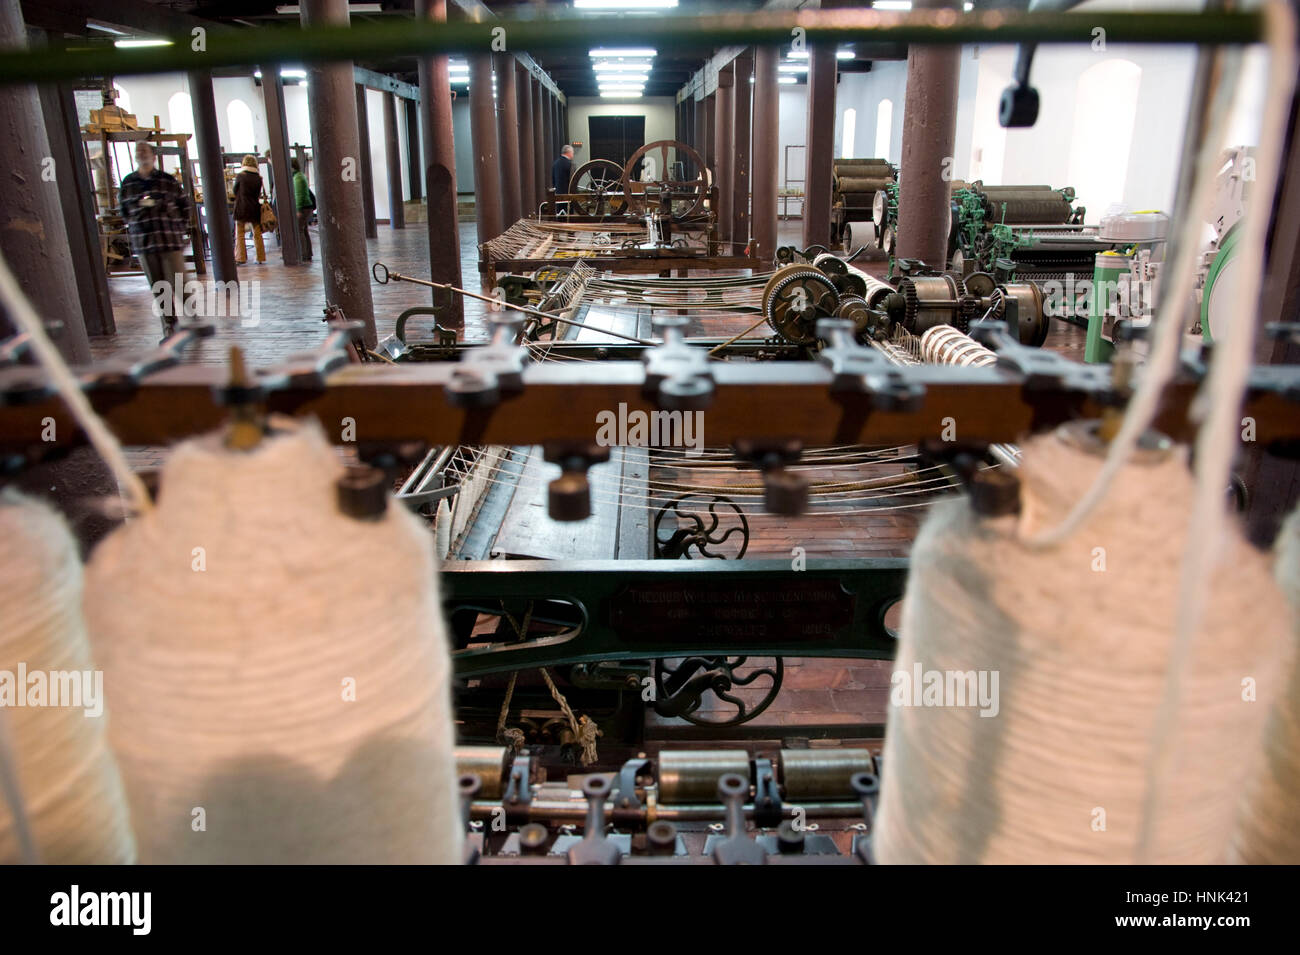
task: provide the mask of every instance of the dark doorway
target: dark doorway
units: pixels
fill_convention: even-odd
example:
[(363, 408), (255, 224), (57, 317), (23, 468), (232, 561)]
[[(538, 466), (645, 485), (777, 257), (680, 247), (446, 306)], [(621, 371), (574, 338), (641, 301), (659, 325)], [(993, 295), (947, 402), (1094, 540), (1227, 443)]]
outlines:
[(641, 115), (622, 116), (589, 116), (590, 159), (607, 159), (625, 167), (630, 158), (645, 142), (645, 117)]

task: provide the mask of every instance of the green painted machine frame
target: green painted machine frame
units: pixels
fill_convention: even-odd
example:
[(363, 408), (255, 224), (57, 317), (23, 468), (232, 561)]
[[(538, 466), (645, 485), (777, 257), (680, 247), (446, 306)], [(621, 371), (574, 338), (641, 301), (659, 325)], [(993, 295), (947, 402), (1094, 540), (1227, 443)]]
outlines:
[[(903, 557), (849, 560), (809, 560), (797, 571), (788, 560), (697, 561), (449, 561), (442, 567), (443, 602), (457, 640), (452, 652), (456, 675), (463, 678), (544, 666), (689, 656), (774, 656), (893, 659), (897, 637), (886, 624), (886, 615), (903, 597), (908, 563)], [(576, 625), (560, 633), (511, 642), (464, 646), (477, 614), (500, 615), (505, 605), (519, 621), (527, 604), (545, 601), (570, 607)]]

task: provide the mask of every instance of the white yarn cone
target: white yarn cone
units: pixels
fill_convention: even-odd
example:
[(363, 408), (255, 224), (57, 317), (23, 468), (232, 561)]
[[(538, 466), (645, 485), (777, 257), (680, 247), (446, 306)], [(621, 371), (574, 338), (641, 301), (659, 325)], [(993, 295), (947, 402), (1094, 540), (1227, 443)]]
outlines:
[(86, 610), (114, 713), (110, 739), (120, 761), (144, 863), (459, 863), (461, 840), (449, 692), (450, 667), (431, 537), (414, 516), (392, 503), (379, 521), (358, 520), (339, 513), (334, 486), (341, 462), (313, 422), (243, 453), (227, 451), (216, 435), (183, 443), (163, 469), (158, 505), (101, 543), (88, 568)]
[[(1094, 479), (1102, 460), (1048, 434), (1023, 448), (1021, 517), (980, 520), (963, 500), (934, 507), (912, 550), (896, 671), (995, 671), (998, 675), (997, 715), (984, 717), (976, 707), (890, 706), (875, 850), (884, 863), (1129, 863), (1135, 858), (1153, 731), (1169, 660), (1192, 480), (1181, 451), (1156, 464), (1129, 463), (1094, 514), (1059, 546), (1033, 550), (1021, 543), (1044, 526), (1055, 526)], [(1213, 590), (1187, 669), (1175, 722), (1173, 775), (1164, 785), (1152, 862), (1211, 863), (1225, 861), (1241, 785), (1260, 755), (1266, 705), (1243, 700), (1243, 680), (1270, 681), (1286, 660), (1285, 605), (1259, 556), (1233, 531), (1218, 560)]]
[[(105, 864), (134, 862), (136, 852), (120, 776), (107, 744), (107, 712), (82, 695), (79, 706), (49, 704), (69, 702), (72, 674), (91, 674), (81, 688), (94, 695), (94, 665), (82, 615), (82, 568), (76, 545), (60, 515), (45, 504), (10, 492), (0, 497), (0, 682), (0, 727), (12, 763), (0, 766), (0, 774), (14, 773), (0, 789), (0, 865), (24, 861), (23, 840), (13, 808), (3, 792), (17, 793), (38, 860), (50, 864)], [(59, 700), (53, 698), (51, 672), (59, 674)], [(47, 687), (43, 700), (33, 695), (39, 680)], [(20, 664), (27, 678), (19, 682)]]
[[(1234, 846), (1233, 861), (1251, 864), (1300, 864), (1300, 656), (1296, 656), (1286, 683), (1270, 680), (1270, 686), (1261, 688), (1261, 701), (1275, 699), (1265, 740), (1265, 758), (1258, 774), (1251, 782)], [(1296, 511), (1285, 521), (1276, 543), (1275, 577), (1291, 605), (1293, 634), (1300, 639), (1300, 511)]]

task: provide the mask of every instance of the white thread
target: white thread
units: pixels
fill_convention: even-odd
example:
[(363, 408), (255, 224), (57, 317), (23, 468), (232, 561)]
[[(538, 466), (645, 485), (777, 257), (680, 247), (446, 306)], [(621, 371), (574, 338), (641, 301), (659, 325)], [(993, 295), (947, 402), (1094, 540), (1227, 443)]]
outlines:
[[(890, 706), (875, 847), (882, 862), (1018, 863), (1133, 862), (1155, 717), (1171, 652), (1169, 635), (1179, 593), (1176, 563), (1193, 486), (1181, 452), (1157, 464), (1128, 463), (1085, 525), (1048, 552), (1026, 545), (1038, 528), (1057, 523), (1099, 473), (1102, 458), (1077, 450), (1053, 434), (1033, 439), (1023, 448), (1021, 517), (979, 520), (964, 501), (937, 504), (923, 525), (911, 553), (911, 573), (904, 601), (897, 671), (997, 672), (997, 715), (983, 718), (978, 707)], [(1177, 712), (1177, 738), (1195, 755), (1176, 764), (1158, 809), (1168, 818), (1152, 858), (1161, 863), (1223, 862), (1243, 780), (1259, 759), (1264, 710), (1241, 699), (1241, 676), (1274, 672), (1287, 655), (1283, 604), (1261, 557), (1234, 534), (1220, 552), (1205, 622), (1185, 678), (1184, 702)]]
[(136, 512), (147, 512), (153, 506), (149, 493), (143, 482), (130, 466), (119, 442), (91, 406), (75, 376), (49, 338), (43, 323), (10, 271), (4, 256), (0, 253), (0, 300), (19, 329), (30, 335), (31, 347), (41, 365), (45, 368), (60, 395), (101, 457), (113, 472), (130, 508)]
[[(6, 799), (0, 802), (0, 864), (39, 860), (51, 864), (106, 864), (135, 862), (135, 849), (121, 779), (106, 740), (106, 714), (94, 715), (95, 673), (81, 610), (82, 570), (77, 547), (60, 515), (45, 504), (9, 491), (0, 496), (0, 636), (0, 667), (13, 698), (0, 697), (0, 712), (8, 750), (4, 766)], [(20, 663), (27, 679), (19, 683)], [(42, 685), (43, 698), (33, 696)]]
[(1265, 36), (1270, 50), (1269, 94), (1256, 155), (1257, 181), (1248, 198), (1241, 243), (1242, 311), (1237, 321), (1231, 323), (1217, 345), (1207, 384), (1208, 408), (1196, 442), (1196, 484), (1184, 554), (1171, 662), (1154, 731), (1153, 757), (1148, 770), (1148, 795), (1145, 801), (1138, 860), (1146, 863), (1162, 822), (1157, 806), (1176, 753), (1173, 723), (1178, 707), (1182, 675), (1187, 668), (1205, 605), (1207, 587), (1227, 529), (1224, 496), (1238, 444), (1240, 409), (1253, 358), (1257, 313), (1266, 276), (1265, 244), (1274, 194), (1279, 181), (1287, 120), (1291, 108), (1296, 74), (1296, 16), (1287, 4), (1276, 0), (1263, 7)]
[(339, 513), (334, 484), (342, 466), (316, 423), (275, 422), (288, 431), (247, 452), (231, 452), (215, 434), (180, 444), (164, 466), (158, 503), (153, 512), (114, 532), (96, 549), (87, 572), (87, 612), (114, 714), (110, 738), (119, 757), (144, 862), (386, 862), (459, 863), (461, 834), (449, 695), (450, 668), (431, 536), (414, 516), (390, 502), (381, 520), (356, 520)]
[[(1295, 655), (1286, 683), (1277, 679), (1275, 673), (1261, 673), (1258, 677), (1259, 706), (1274, 699), (1265, 740), (1265, 758), (1259, 773), (1250, 783), (1233, 849), (1233, 861), (1248, 864), (1300, 864), (1300, 741), (1300, 650)], [(1300, 645), (1300, 514), (1299, 510), (1292, 513), (1285, 523), (1277, 540), (1275, 574), (1278, 583), (1291, 604), (1293, 639)]]

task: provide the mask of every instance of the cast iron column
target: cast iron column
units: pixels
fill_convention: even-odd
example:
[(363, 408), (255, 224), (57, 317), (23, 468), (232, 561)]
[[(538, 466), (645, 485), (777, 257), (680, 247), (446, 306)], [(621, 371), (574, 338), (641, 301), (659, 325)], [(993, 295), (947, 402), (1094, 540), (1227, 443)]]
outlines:
[[(458, 224), (458, 203), (452, 113), (452, 97), (447, 56), (442, 53), (419, 58), (417, 62), (421, 99), (418, 109), (422, 110), (424, 190), (427, 200), (427, 220), (430, 279), (436, 282), (462, 288), (461, 252)], [(463, 297), (430, 290), (434, 304), (445, 304), (447, 309), (441, 322), (445, 327), (461, 330), (464, 326)], [(436, 23), (446, 23), (446, 0), (417, 0), (415, 16)]]
[(834, 152), (834, 132), (836, 113), (836, 82), (837, 76), (836, 47), (834, 43), (819, 42), (809, 44), (809, 63), (807, 109), (807, 147), (805, 151), (805, 170), (804, 199), (802, 206), (804, 248), (814, 245), (830, 246), (830, 220), (832, 201), (832, 176)]
[(283, 264), (289, 266), (300, 264), (299, 233), (290, 162), (282, 79), (278, 63), (261, 67), (264, 105), (268, 131), (275, 213), (278, 221), (278, 232)]
[(723, 254), (729, 255), (734, 253), (730, 244), (732, 240), (732, 195), (734, 152), (733, 139), (733, 92), (734, 74), (729, 66), (719, 71), (715, 106), (716, 110), (716, 165), (715, 184), (718, 195), (716, 213), (719, 240), (723, 243)]
[[(318, 209), (325, 304), (341, 306), (347, 319), (364, 322), (364, 340), (368, 347), (375, 347), (376, 337), (370, 273), (364, 232), (362, 186), (356, 168), (361, 149), (352, 61), (309, 64), (307, 68), (309, 104)], [(302, 0), (301, 19), (304, 26), (346, 26), (349, 21), (347, 0)]]
[(403, 198), (400, 147), (397, 122), (396, 95), (389, 90), (383, 94), (383, 117), (390, 212), (390, 226), (394, 229), (405, 229)]
[(751, 119), (753, 60), (752, 51), (747, 51), (732, 62), (736, 81), (733, 90), (733, 110), (734, 114), (733, 143), (735, 157), (733, 163), (733, 217), (732, 240), (738, 247), (737, 252), (741, 251), (750, 238), (750, 197)]
[(778, 65), (781, 50), (775, 47), (761, 46), (756, 49), (753, 122), (752, 190), (752, 233), (757, 244), (757, 252), (760, 259), (768, 263), (774, 262), (778, 235), (779, 143), (779, 108)]
[(502, 171), (500, 162), (492, 84), (492, 60), (490, 54), (474, 54), (469, 56), (471, 84), (470, 106), (471, 118), (471, 131), (475, 163), (476, 209), (478, 228), (478, 243), (483, 243), (497, 236), (504, 230), (501, 193)]
[(190, 71), (188, 75), (197, 149), (202, 179), (210, 255), (216, 282), (224, 283), (238, 280), (233, 245), (233, 235), (224, 177), (224, 162), (218, 128), (211, 73), (207, 71)]
[(531, 156), (534, 124), (532, 87), (533, 77), (525, 70), (518, 78), (516, 89), (517, 111), (519, 118), (519, 147), (516, 151), (516, 163), (510, 168), (516, 171), (520, 182), (521, 204), (525, 216), (536, 214), (538, 206), (545, 198), (545, 193), (537, 194), (537, 179), (533, 169), (534, 160)]
[(361, 176), (365, 236), (369, 238), (377, 238), (376, 211), (374, 197), (374, 184), (370, 130), (369, 126), (366, 87), (358, 83), (355, 87), (357, 120), (360, 150), (358, 163)]
[(504, 222), (508, 227), (521, 217), (521, 188), (519, 178), (509, 173), (520, 166), (519, 123), (517, 105), (515, 60), (512, 54), (498, 53), (494, 56), (497, 79), (497, 117), (503, 192), (503, 210)]
[[(919, 258), (935, 269), (946, 269), (950, 212), (950, 166), (954, 150), (958, 93), (960, 47), (914, 44), (909, 47), (899, 185), (897, 258)], [(956, 7), (954, 0), (915, 0), (913, 10)]]

